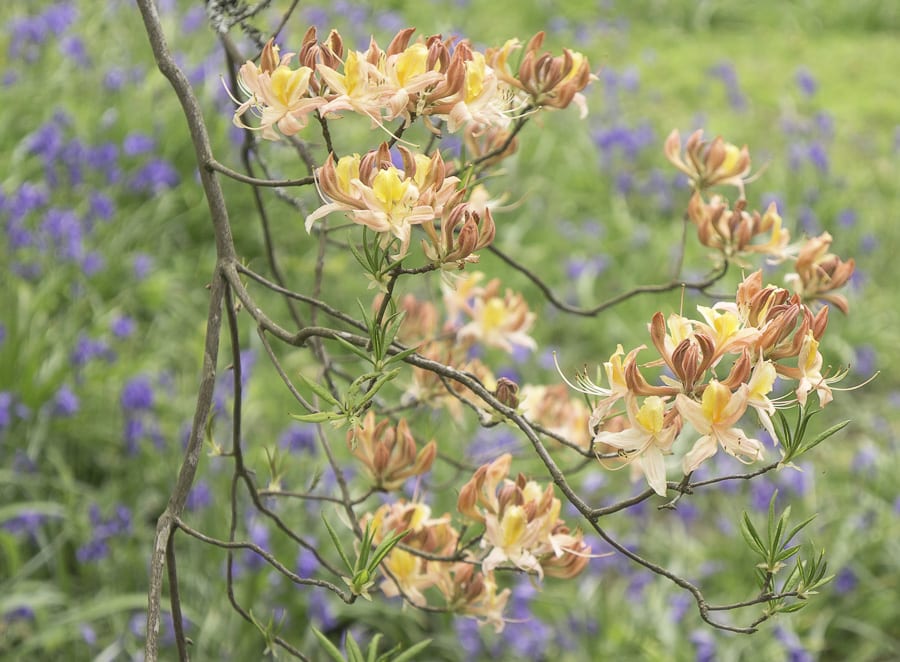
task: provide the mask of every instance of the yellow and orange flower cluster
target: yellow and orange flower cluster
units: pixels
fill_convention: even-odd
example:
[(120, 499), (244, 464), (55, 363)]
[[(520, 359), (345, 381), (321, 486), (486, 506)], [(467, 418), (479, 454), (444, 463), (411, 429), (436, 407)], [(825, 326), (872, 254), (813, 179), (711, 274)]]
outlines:
[[(464, 128), (467, 135), (479, 135), (486, 130), (504, 130), (515, 117), (534, 108), (564, 108), (574, 102), (585, 116), (586, 106), (581, 91), (594, 79), (585, 56), (567, 49), (561, 57), (537, 53), (543, 41), (543, 32), (530, 39), (517, 72), (509, 69), (509, 54), (520, 46), (517, 40), (509, 41), (503, 48), (477, 52), (468, 41), (434, 35), (411, 42), (414, 28), (401, 29), (383, 51), (372, 38), (366, 51), (346, 50), (339, 32), (333, 31), (320, 43), (314, 27), (305, 33), (299, 52), (282, 54), (272, 40), (265, 46), (259, 64), (249, 61), (240, 68), (240, 89), (246, 98), (235, 111), (234, 122), (245, 128), (244, 115), (251, 111), (258, 116), (263, 138), (276, 140), (281, 135), (293, 135), (305, 127), (313, 111), (328, 119), (348, 110), (369, 117), (376, 126), (400, 118), (407, 124), (419, 116), (436, 133), (438, 120), (452, 133)], [(300, 67), (290, 68), (295, 55)]]
[(423, 474), (430, 469), (435, 457), (437, 449), (435, 441), (431, 441), (419, 451), (405, 419), (401, 419), (394, 428), (387, 419), (375, 423), (375, 414), (369, 410), (360, 426), (348, 434), (348, 439), (355, 457), (362, 462), (367, 473), (374, 483), (375, 487), (390, 491), (398, 488), (409, 478)]
[(395, 503), (382, 505), (374, 514), (362, 518), (364, 526), (370, 519), (376, 534), (373, 543), (378, 544), (389, 534), (408, 531), (400, 545), (391, 550), (382, 563), (384, 578), (379, 587), (387, 597), (402, 595), (415, 606), (427, 606), (429, 602), (425, 592), (434, 588), (443, 598), (446, 608), (456, 613), (475, 617), (501, 631), (505, 624), (503, 613), (510, 594), (510, 589), (499, 590), (492, 570), (477, 567), (477, 561), (469, 555), (463, 560), (457, 560), (456, 550), (459, 543), (459, 532), (452, 526), (449, 513), (434, 519), (429, 507), (423, 503), (400, 500)]
[(330, 157), (321, 168), (316, 169), (316, 179), (320, 193), (329, 201), (306, 218), (306, 228), (309, 232), (315, 221), (335, 211), (344, 211), (353, 222), (368, 227), (381, 235), (383, 244), (387, 245), (394, 237), (400, 241), (399, 256), (407, 254), (413, 225), (428, 224), (444, 214), (445, 207), (452, 209), (462, 206), (464, 215), (466, 204), (461, 202), (463, 192), (458, 189), (460, 182), (457, 177), (447, 176), (443, 160), (439, 151), (430, 157), (413, 153), (403, 147), (398, 148), (402, 156), (403, 170), (394, 166), (387, 143), (382, 143), (380, 147), (361, 156), (357, 154), (343, 157), (336, 162)]
[[(637, 357), (646, 346), (637, 347), (624, 357), (621, 345), (605, 365), (607, 386), (603, 386), (581, 373), (570, 386), (597, 399), (589, 425), (596, 450), (620, 452), (620, 463), (634, 463), (657, 494), (666, 494), (665, 455), (670, 455), (686, 421), (700, 436), (682, 458), (683, 474), (692, 473), (720, 447), (746, 464), (763, 458), (763, 445), (756, 439), (748, 437), (736, 424), (749, 412), (754, 412), (760, 424), (776, 439), (771, 419), (777, 406), (806, 405), (809, 394), (816, 391), (820, 407), (832, 401), (831, 384), (844, 374), (829, 376), (822, 372), (823, 359), (817, 348), (827, 326), (828, 308), (823, 306), (815, 314), (798, 295), (776, 286), (763, 286), (761, 270), (743, 279), (734, 302), (721, 302), (709, 307), (698, 306), (699, 320), (656, 312), (649, 325), (650, 337), (658, 358), (642, 364)], [(794, 385), (779, 397), (771, 397), (777, 377)], [(654, 384), (643, 373), (650, 367), (665, 367)], [(618, 414), (615, 406), (624, 400), (625, 414)]]
[(480, 545), (489, 552), (481, 561), (483, 571), (488, 572), (502, 564), (508, 563), (524, 571), (534, 573), (541, 577), (545, 574), (558, 577), (573, 577), (582, 571), (589, 561), (591, 549), (584, 542), (580, 531), (572, 533), (559, 517), (561, 502), (555, 497), (552, 482), (543, 487), (520, 473), (514, 481), (507, 478), (512, 458), (510, 454), (504, 454), (492, 462), (481, 466), (461, 489), (458, 500), (458, 510), (467, 517), (485, 525), (485, 532)]

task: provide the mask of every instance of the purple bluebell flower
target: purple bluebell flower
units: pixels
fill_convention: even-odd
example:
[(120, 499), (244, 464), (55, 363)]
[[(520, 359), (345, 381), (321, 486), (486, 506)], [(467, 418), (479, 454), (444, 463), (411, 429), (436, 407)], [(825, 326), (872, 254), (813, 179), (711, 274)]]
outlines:
[(116, 184), (121, 180), (122, 174), (119, 164), (118, 157), (118, 148), (113, 142), (100, 143), (102, 144), (86, 147), (84, 154), (84, 163), (96, 172), (103, 174), (107, 184)]
[(140, 441), (144, 437), (146, 432), (144, 422), (141, 417), (129, 415), (124, 421), (123, 438), (127, 454), (132, 457), (138, 453)]
[(475, 464), (481, 464), (492, 461), (506, 452), (510, 452), (514, 454), (520, 450), (521, 442), (517, 437), (504, 428), (481, 428), (476, 432), (475, 437), (466, 452), (467, 457)]
[[(253, 520), (248, 525), (248, 537), (251, 542), (264, 549), (268, 549), (270, 542), (269, 530), (265, 524), (258, 520)], [(266, 563), (265, 559), (251, 550), (245, 550), (243, 557), (243, 564), (246, 568), (253, 569), (258, 569), (264, 566)]]
[(123, 339), (130, 337), (134, 333), (136, 326), (134, 319), (126, 315), (117, 315), (112, 321), (110, 325), (110, 329), (114, 336), (118, 338)]
[(153, 137), (143, 133), (132, 133), (125, 137), (122, 144), (123, 153), (127, 156), (134, 156), (150, 152), (156, 149), (156, 141)]
[(123, 409), (131, 411), (149, 410), (153, 408), (154, 404), (154, 393), (152, 384), (148, 376), (140, 375), (126, 382), (121, 392), (120, 401)]
[(79, 630), (83, 640), (88, 646), (92, 647), (96, 645), (98, 640), (96, 632), (92, 626), (86, 623), (80, 625)]
[(82, 258), (81, 263), (82, 270), (85, 275), (89, 277), (95, 275), (104, 269), (106, 261), (102, 254), (97, 251), (90, 251)]
[(14, 535), (23, 535), (33, 539), (37, 533), (46, 521), (48, 516), (44, 513), (35, 511), (29, 511), (25, 510), (2, 523), (2, 528), (10, 533)]
[(323, 589), (317, 587), (309, 591), (308, 614), (310, 621), (317, 625), (318, 629), (325, 631), (334, 628), (338, 624), (337, 617), (329, 601), (329, 594)]
[(136, 172), (131, 179), (130, 186), (132, 190), (152, 194), (158, 194), (179, 184), (180, 178), (176, 170), (169, 162), (158, 158), (151, 160)]
[(877, 364), (877, 354), (875, 348), (871, 345), (866, 344), (855, 348), (854, 353), (854, 360), (852, 366), (854, 372), (860, 376), (867, 377), (875, 373)]
[[(313, 577), (318, 570), (320, 566), (319, 562), (314, 553), (308, 549), (301, 547), (298, 553), (296, 565), (296, 573), (300, 576), (306, 578)], [(317, 544), (314, 539), (307, 539), (313, 545)]]
[(837, 221), (839, 225), (846, 228), (850, 228), (855, 226), (857, 222), (857, 213), (855, 209), (851, 208), (848, 208), (841, 210), (837, 217)]
[(800, 90), (805, 96), (810, 97), (816, 93), (818, 86), (817, 82), (809, 70), (804, 67), (801, 67), (796, 71), (795, 80)]
[(846, 594), (852, 592), (858, 584), (858, 579), (854, 571), (849, 567), (843, 567), (837, 574), (833, 581), (834, 589), (838, 594)]
[(27, 151), (32, 154), (41, 156), (45, 162), (50, 162), (56, 158), (63, 148), (63, 135), (60, 125), (54, 121), (50, 121), (43, 125), (38, 129), (27, 137), (25, 142)]
[(115, 213), (115, 204), (109, 196), (97, 191), (92, 191), (89, 196), (89, 218), (99, 220), (108, 220), (112, 218)]
[(478, 659), (483, 651), (484, 647), (481, 637), (479, 623), (474, 618), (466, 617), (457, 617), (454, 621), (454, 627), (456, 635), (456, 639), (465, 655), (469, 659)]
[(71, 260), (79, 260), (83, 255), (83, 227), (81, 221), (76, 213), (70, 209), (54, 208), (47, 209), (41, 227), (41, 231), (56, 249), (61, 258)]
[(715, 641), (712, 635), (708, 631), (699, 629), (692, 632), (689, 638), (691, 643), (695, 646), (695, 658), (696, 662), (715, 662), (717, 656)]
[(209, 485), (205, 480), (201, 479), (196, 482), (189, 493), (186, 502), (186, 508), (190, 511), (195, 511), (203, 509), (209, 506), (212, 502), (212, 494)]
[(317, 450), (316, 439), (316, 429), (314, 425), (306, 425), (298, 423), (293, 423), (281, 435), (278, 443), (279, 447), (292, 452), (303, 452), (315, 454)]
[(26, 605), (19, 605), (3, 613), (3, 620), (8, 623), (20, 620), (24, 620), (33, 621), (35, 617), (35, 614), (32, 608)]
[(76, 557), (79, 562), (85, 564), (99, 561), (105, 559), (109, 553), (109, 547), (105, 539), (93, 539), (76, 549)]
[(140, 253), (133, 256), (132, 267), (135, 278), (139, 281), (145, 279), (149, 274), (153, 267), (153, 258), (146, 254)]
[(0, 433), (12, 424), (13, 416), (13, 410), (14, 398), (12, 393), (8, 391), (0, 391)]
[(59, 50), (62, 55), (73, 60), (81, 66), (88, 66), (90, 62), (84, 43), (80, 38), (74, 35), (67, 35), (60, 40), (58, 44)]
[(189, 34), (196, 31), (202, 27), (206, 20), (206, 12), (203, 6), (193, 6), (186, 11), (182, 19), (182, 34)]
[(56, 393), (54, 397), (54, 405), (53, 410), (56, 415), (62, 417), (70, 417), (77, 413), (80, 407), (79, 399), (69, 385), (63, 385)]
[(809, 145), (808, 152), (808, 156), (809, 160), (818, 170), (824, 174), (828, 174), (830, 166), (828, 154), (826, 149), (820, 142), (814, 142)]
[(852, 464), (852, 470), (857, 473), (874, 474), (877, 470), (879, 455), (877, 448), (873, 445), (868, 443), (860, 447), (853, 459)]
[(110, 361), (115, 360), (115, 355), (104, 340), (97, 339), (93, 339), (83, 334), (77, 339), (71, 355), (71, 361), (77, 367), (81, 367), (85, 365), (90, 361), (97, 358), (101, 358)]

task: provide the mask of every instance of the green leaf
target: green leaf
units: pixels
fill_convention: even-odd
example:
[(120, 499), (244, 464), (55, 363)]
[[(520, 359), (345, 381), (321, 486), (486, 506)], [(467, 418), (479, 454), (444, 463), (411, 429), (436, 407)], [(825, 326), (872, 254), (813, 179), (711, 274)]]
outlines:
[(393, 534), (383, 540), (376, 548), (373, 554), (372, 560), (369, 564), (369, 568), (374, 571), (384, 558), (409, 532), (408, 528), (402, 532)]
[(313, 626), (312, 631), (330, 657), (336, 662), (346, 662), (345, 659), (338, 648), (321, 632)]
[(346, 340), (338, 335), (333, 338), (336, 341), (346, 349), (362, 359), (370, 363), (373, 363), (371, 356), (367, 352)]
[(326, 518), (324, 513), (322, 513), (322, 519), (333, 544), (337, 550), (339, 555), (346, 566), (351, 573), (354, 572), (354, 567), (350, 562), (335, 532)]
[(742, 515), (741, 531), (746, 541), (751, 548), (763, 556), (765, 556), (765, 552), (766, 548), (748, 515), (745, 511)]
[(315, 412), (307, 414), (288, 414), (296, 420), (307, 423), (319, 423), (333, 421), (339, 419), (344, 418), (346, 414), (331, 411), (333, 412)]
[(340, 407), (340, 403), (330, 392), (327, 388), (316, 382), (307, 378), (301, 371), (299, 377), (303, 383), (321, 398), (333, 406)]
[(377, 651), (383, 634), (379, 632), (375, 634), (370, 641), (367, 650), (367, 662), (376, 662)]
[(804, 446), (803, 452), (808, 451), (846, 427), (850, 422), (850, 420), (846, 420), (829, 428), (818, 435), (810, 442)]
[(399, 655), (393, 658), (393, 662), (407, 662), (414, 659), (415, 655), (416, 655), (427, 647), (431, 643), (432, 639), (426, 639), (412, 646)]
[(345, 640), (345, 644), (347, 651), (347, 658), (349, 662), (365, 662), (363, 654), (358, 644), (349, 629), (347, 633)]

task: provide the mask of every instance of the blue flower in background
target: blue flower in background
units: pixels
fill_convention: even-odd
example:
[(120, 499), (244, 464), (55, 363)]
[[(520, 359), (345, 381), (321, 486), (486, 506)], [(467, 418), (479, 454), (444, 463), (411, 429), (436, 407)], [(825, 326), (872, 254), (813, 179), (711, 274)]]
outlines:
[(151, 381), (146, 375), (139, 375), (126, 382), (121, 392), (120, 401), (123, 409), (131, 411), (149, 410), (153, 408), (154, 404), (154, 393)]

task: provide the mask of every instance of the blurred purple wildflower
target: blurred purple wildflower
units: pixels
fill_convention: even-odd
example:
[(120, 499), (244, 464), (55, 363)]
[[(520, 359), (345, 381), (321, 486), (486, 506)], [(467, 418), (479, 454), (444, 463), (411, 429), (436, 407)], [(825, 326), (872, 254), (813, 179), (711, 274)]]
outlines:
[(788, 655), (787, 658), (788, 662), (811, 662), (815, 659), (802, 644), (796, 634), (786, 629), (779, 624), (774, 630), (774, 638), (784, 646)]
[(4, 521), (0, 527), (14, 535), (22, 535), (33, 539), (41, 527), (48, 518), (47, 514), (40, 512), (26, 510)]
[(54, 402), (53, 411), (57, 416), (64, 417), (69, 417), (78, 412), (80, 405), (79, 399), (72, 389), (67, 385), (63, 385), (56, 393), (54, 397)]
[(71, 361), (77, 367), (82, 367), (95, 358), (100, 358), (110, 361), (115, 360), (115, 353), (111, 350), (106, 342), (102, 340), (89, 338), (88, 336), (81, 334), (77, 340), (71, 355)]
[(167, 161), (155, 157), (137, 171), (131, 179), (130, 186), (132, 190), (150, 194), (157, 194), (179, 184), (180, 178), (174, 167)]
[(332, 608), (328, 597), (324, 589), (315, 587), (309, 592), (308, 613), (309, 620), (321, 630), (326, 631), (336, 627), (337, 623), (337, 616)]
[(76, 551), (76, 558), (83, 563), (96, 562), (107, 557), (109, 553), (109, 542), (113, 537), (130, 534), (132, 527), (132, 514), (130, 509), (122, 504), (118, 504), (110, 517), (104, 518), (101, 513), (99, 505), (95, 503), (89, 507), (89, 520), (92, 527), (92, 538)]
[(189, 34), (201, 28), (206, 21), (206, 12), (203, 6), (194, 6), (186, 11), (182, 19), (181, 29), (183, 34)]
[(795, 74), (795, 80), (799, 89), (805, 96), (810, 97), (816, 93), (818, 85), (817, 82), (809, 70), (804, 67), (799, 67)]
[(12, 393), (8, 391), (0, 391), (0, 433), (12, 424), (14, 398)]
[(136, 326), (134, 319), (126, 315), (117, 315), (112, 321), (110, 325), (110, 329), (112, 333), (116, 338), (123, 339), (130, 337), (134, 333)]
[(153, 259), (148, 255), (140, 253), (134, 256), (132, 262), (132, 267), (135, 278), (140, 281), (145, 279), (149, 274), (153, 266)]
[(186, 508), (190, 511), (196, 511), (208, 507), (212, 502), (212, 494), (209, 485), (205, 480), (201, 479), (196, 482), (189, 493), (186, 502)]
[(467, 457), (475, 464), (479, 465), (493, 460), (507, 452), (516, 453), (520, 448), (520, 440), (509, 431), (503, 428), (480, 428), (476, 433), (474, 438), (466, 452)]
[(78, 37), (74, 35), (67, 35), (59, 41), (58, 46), (60, 54), (74, 61), (82, 67), (90, 65), (90, 61), (83, 41)]
[(21, 605), (8, 610), (3, 613), (3, 619), (7, 624), (18, 620), (34, 620), (35, 616), (33, 609), (26, 605)]
[(278, 442), (279, 447), (292, 452), (303, 452), (315, 454), (317, 449), (316, 442), (316, 427), (313, 425), (306, 425), (298, 423), (293, 423), (281, 435)]
[(150, 152), (156, 149), (156, 140), (151, 136), (141, 133), (133, 133), (126, 136), (122, 144), (123, 153), (127, 156), (134, 156)]
[(875, 348), (871, 345), (865, 344), (854, 349), (854, 360), (852, 366), (854, 373), (867, 378), (875, 373), (877, 364), (877, 356)]
[(833, 582), (834, 590), (839, 594), (846, 594), (852, 592), (858, 584), (858, 578), (852, 569), (848, 567), (843, 567), (837, 574)]
[(97, 251), (90, 251), (82, 258), (81, 263), (82, 270), (85, 275), (89, 277), (99, 273), (105, 266), (106, 261), (102, 254)]
[(695, 647), (695, 658), (696, 662), (715, 662), (717, 657), (716, 652), (715, 640), (711, 634), (706, 630), (698, 630), (692, 632), (690, 636), (690, 641)]
[(120, 401), (123, 409), (132, 411), (147, 410), (151, 409), (154, 404), (154, 394), (152, 385), (150, 379), (144, 375), (139, 375), (126, 382), (121, 392)]

